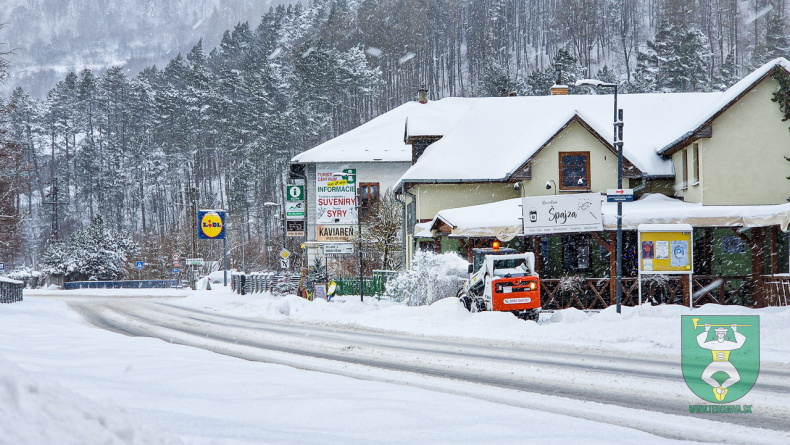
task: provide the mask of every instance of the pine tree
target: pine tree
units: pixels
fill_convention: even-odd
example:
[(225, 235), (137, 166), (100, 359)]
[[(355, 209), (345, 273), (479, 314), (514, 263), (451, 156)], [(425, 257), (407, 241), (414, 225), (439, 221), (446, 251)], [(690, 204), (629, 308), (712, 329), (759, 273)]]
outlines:
[(790, 39), (787, 34), (783, 18), (777, 12), (768, 16), (766, 24), (764, 40), (755, 46), (751, 56), (750, 68), (755, 69), (772, 60), (779, 57), (790, 58)]
[(87, 228), (75, 232), (71, 235), (66, 243), (51, 243), (42, 258), (42, 264), (44, 271), (53, 274), (63, 275), (67, 281), (98, 280), (115, 280), (120, 279), (127, 275), (127, 261), (139, 253), (139, 246), (126, 234), (107, 228), (101, 216), (97, 215)]
[(711, 54), (706, 36), (700, 31), (693, 27), (683, 29), (665, 20), (660, 23), (654, 40), (646, 42), (649, 50), (646, 54), (641, 52), (637, 55), (637, 69), (635, 73), (635, 79), (630, 88), (634, 91), (648, 92), (653, 91), (680, 92), (708, 90), (710, 83), (710, 78), (708, 70), (708, 62)]

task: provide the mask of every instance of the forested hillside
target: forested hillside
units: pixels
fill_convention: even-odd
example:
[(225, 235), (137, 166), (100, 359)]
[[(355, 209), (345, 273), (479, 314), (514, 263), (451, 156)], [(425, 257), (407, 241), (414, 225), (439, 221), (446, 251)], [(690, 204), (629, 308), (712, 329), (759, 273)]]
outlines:
[[(246, 237), (249, 251), (262, 252), (265, 244), (279, 243), (277, 207), (263, 203), (281, 201), (288, 160), (294, 155), (414, 98), (420, 84), (429, 87), (431, 99), (453, 96), (546, 94), (560, 71), (565, 84), (584, 76), (620, 82), (625, 92), (711, 91), (726, 88), (758, 64), (789, 53), (784, 1), (737, 0), (464, 0), (316, 0), (307, 6), (280, 7), (226, 31), (218, 47), (208, 48), (200, 40), (187, 53), (174, 56), (165, 66), (150, 66), (131, 76), (121, 65), (104, 70), (79, 69), (68, 74), (40, 101), (20, 87), (4, 100), (8, 112), (2, 115), (6, 143), (16, 146), (13, 192), (0, 195), (14, 209), (20, 242), (0, 245), (7, 262), (35, 266), (48, 240), (67, 237), (100, 214), (108, 226), (132, 233), (142, 245), (144, 255), (160, 257), (176, 250), (190, 252), (192, 208), (225, 208), (230, 212), (233, 244)], [(263, 267), (263, 255), (252, 260)], [(197, 250), (215, 250), (207, 244)]]

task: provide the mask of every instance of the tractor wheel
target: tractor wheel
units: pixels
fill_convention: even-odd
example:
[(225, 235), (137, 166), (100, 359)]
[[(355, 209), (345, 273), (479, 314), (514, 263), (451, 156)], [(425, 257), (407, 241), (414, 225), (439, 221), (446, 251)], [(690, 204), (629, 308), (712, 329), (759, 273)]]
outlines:
[(481, 312), (486, 311), (486, 307), (485, 303), (483, 299), (478, 297), (473, 300), (471, 305), (470, 312)]
[(468, 295), (464, 295), (460, 297), (459, 298), (460, 302), (462, 303), (467, 310), (471, 312), (472, 310), (472, 300)]

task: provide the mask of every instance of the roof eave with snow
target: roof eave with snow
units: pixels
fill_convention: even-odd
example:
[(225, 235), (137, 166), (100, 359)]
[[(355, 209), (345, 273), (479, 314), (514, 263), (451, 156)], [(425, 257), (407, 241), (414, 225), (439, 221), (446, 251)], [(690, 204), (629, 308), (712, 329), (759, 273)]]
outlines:
[(720, 115), (732, 105), (739, 100), (761, 82), (773, 74), (776, 69), (783, 69), (790, 74), (790, 61), (781, 57), (768, 62), (742, 79), (724, 92), (722, 97), (718, 101), (711, 104), (709, 108), (702, 113), (697, 122), (689, 126), (690, 130), (685, 133), (664, 147), (658, 150), (658, 154), (662, 156), (670, 156), (690, 143), (698, 132), (709, 125)]

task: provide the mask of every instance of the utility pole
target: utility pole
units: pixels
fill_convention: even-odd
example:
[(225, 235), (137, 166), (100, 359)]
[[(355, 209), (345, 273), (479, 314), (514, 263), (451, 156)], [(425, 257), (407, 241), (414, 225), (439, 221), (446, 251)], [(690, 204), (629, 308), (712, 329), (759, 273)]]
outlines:
[(197, 258), (196, 254), (197, 250), (197, 211), (196, 207), (197, 197), (197, 190), (194, 186), (190, 189), (191, 211), (191, 221), (192, 247), (191, 258)]

